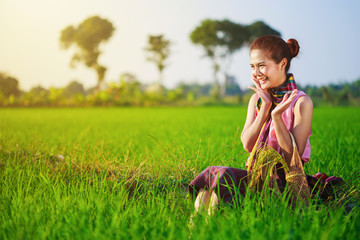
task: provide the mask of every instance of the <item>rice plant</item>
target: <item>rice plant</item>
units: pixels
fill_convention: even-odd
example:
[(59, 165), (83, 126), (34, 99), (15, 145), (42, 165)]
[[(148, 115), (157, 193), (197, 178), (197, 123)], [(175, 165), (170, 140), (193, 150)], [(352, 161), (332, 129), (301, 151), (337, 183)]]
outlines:
[(246, 109), (242, 107), (200, 107), (196, 108), (116, 108), (0, 109), (0, 239), (194, 239), (198, 238), (217, 239), (358, 239), (360, 235), (359, 199), (356, 194), (359, 187), (358, 172), (360, 164), (359, 154), (360, 114), (359, 108), (317, 108), (314, 112), (311, 141), (312, 153), (310, 162), (305, 165), (305, 171), (311, 175), (319, 172), (342, 177), (347, 184), (346, 189), (328, 203), (315, 199), (307, 206), (289, 207), (286, 194), (263, 198), (254, 193), (241, 196), (238, 192), (233, 204), (220, 204), (219, 209), (210, 219), (204, 214), (194, 218), (195, 229), (187, 227), (193, 211), (193, 202), (187, 191), (187, 184), (207, 166), (219, 165), (243, 168), (248, 155), (243, 149), (239, 137), (245, 119)]

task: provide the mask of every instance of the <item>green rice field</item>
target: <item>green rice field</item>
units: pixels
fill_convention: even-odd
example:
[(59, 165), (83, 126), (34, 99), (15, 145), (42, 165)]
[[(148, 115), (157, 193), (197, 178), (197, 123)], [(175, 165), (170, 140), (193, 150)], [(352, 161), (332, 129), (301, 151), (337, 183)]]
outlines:
[[(190, 217), (193, 212), (193, 203), (187, 192), (187, 184), (207, 166), (219, 165), (243, 168), (248, 155), (242, 148), (240, 136), (246, 115), (246, 107), (233, 107), (206, 107), (110, 108), (60, 108), (0, 109), (0, 239), (320, 239), (360, 239), (360, 217), (359, 200), (355, 198), (345, 204), (315, 202), (309, 206), (290, 208), (285, 198), (273, 197), (262, 199), (248, 194), (232, 206), (220, 205), (220, 210), (209, 219), (205, 214), (194, 217), (194, 227), (188, 227)], [(312, 146), (311, 161), (304, 167), (308, 175), (323, 172), (330, 176), (339, 176), (353, 185), (353, 192), (359, 188), (360, 154), (360, 108), (315, 108), (310, 141)]]

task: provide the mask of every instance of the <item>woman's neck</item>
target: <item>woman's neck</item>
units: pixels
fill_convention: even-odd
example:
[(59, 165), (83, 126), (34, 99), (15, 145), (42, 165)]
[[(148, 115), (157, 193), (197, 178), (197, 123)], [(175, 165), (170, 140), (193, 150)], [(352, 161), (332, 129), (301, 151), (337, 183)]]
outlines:
[(282, 80), (280, 84), (277, 86), (272, 89), (275, 89), (281, 87), (286, 84), (286, 83), (288, 79), (288, 74), (284, 72), (281, 77)]

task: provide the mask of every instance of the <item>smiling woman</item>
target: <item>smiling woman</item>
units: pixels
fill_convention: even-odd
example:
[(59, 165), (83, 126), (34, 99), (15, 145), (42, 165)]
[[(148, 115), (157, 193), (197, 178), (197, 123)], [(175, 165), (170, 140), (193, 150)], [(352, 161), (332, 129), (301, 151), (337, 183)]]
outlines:
[(283, 83), (287, 73), (290, 67), (291, 59), (297, 56), (300, 48), (297, 40), (293, 39), (289, 39), (287, 43), (280, 38), (273, 37), (269, 38), (259, 38), (252, 44), (250, 54), (252, 72), (252, 76), (260, 83), (262, 89), (271, 89), (275, 87), (279, 86)]
[[(247, 170), (228, 167), (213, 166), (206, 169), (201, 173), (190, 183), (189, 190), (190, 194), (196, 196), (195, 205), (195, 210), (206, 209), (210, 215), (221, 199), (225, 202), (232, 202), (236, 191), (245, 196), (247, 184), (250, 188), (254, 187), (258, 190), (262, 190), (265, 185), (283, 192), (286, 185), (290, 187), (294, 201), (300, 199), (307, 201), (310, 196), (309, 188), (317, 180), (310, 176), (306, 176), (303, 169), (303, 165), (310, 160), (310, 147), (309, 138), (311, 134), (311, 126), (313, 111), (312, 100), (303, 92), (298, 90), (293, 75), (288, 72), (290, 65), (291, 59), (297, 56), (300, 47), (295, 39), (291, 39), (286, 42), (279, 36), (261, 36), (253, 42), (250, 51), (250, 59), (252, 71), (252, 81), (256, 87), (248, 87), (256, 92), (249, 101), (246, 121), (241, 136), (241, 140), (246, 151), (251, 152), (246, 164)], [(265, 183), (266, 176), (270, 176), (270, 183)], [(338, 178), (330, 180), (343, 181)]]

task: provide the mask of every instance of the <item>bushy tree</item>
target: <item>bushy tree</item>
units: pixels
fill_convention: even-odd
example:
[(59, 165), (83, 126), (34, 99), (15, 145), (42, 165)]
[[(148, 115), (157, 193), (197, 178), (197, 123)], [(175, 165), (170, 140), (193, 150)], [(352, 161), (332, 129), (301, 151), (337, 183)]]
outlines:
[(137, 91), (140, 91), (141, 84), (135, 75), (131, 73), (122, 73), (120, 77), (120, 86), (124, 86), (125, 89), (126, 87), (126, 91), (129, 92), (130, 95), (135, 95), (133, 94)]
[(262, 21), (257, 21), (247, 26), (248, 31), (250, 35), (248, 40), (249, 42), (250, 43), (256, 39), (257, 38), (264, 35), (272, 35), (281, 36), (281, 33), (271, 27)]
[(146, 60), (154, 63), (156, 66), (159, 72), (159, 80), (158, 84), (162, 85), (163, 81), (163, 70), (165, 69), (166, 65), (166, 61), (170, 54), (170, 48), (171, 42), (168, 40), (162, 35), (149, 35), (148, 38), (147, 46), (145, 47), (146, 55)]
[(103, 82), (107, 68), (99, 63), (98, 59), (101, 53), (100, 48), (100, 44), (105, 42), (109, 40), (113, 33), (115, 29), (111, 22), (98, 16), (93, 16), (86, 19), (77, 26), (69, 26), (62, 30), (60, 40), (62, 48), (67, 49), (74, 45), (77, 50), (73, 56), (71, 61), (70, 66), (74, 67), (76, 63), (81, 62), (96, 72), (98, 81), (97, 85), (97, 89), (99, 89), (101, 83)]
[(85, 91), (83, 85), (80, 83), (74, 80), (75, 81), (71, 81), (64, 89), (63, 93), (64, 97), (69, 98), (73, 97), (79, 94), (81, 95), (85, 95)]
[(46, 89), (39, 85), (38, 86), (32, 87), (29, 91), (25, 93), (23, 97), (24, 101), (24, 105), (27, 106), (31, 105), (32, 106), (44, 106), (49, 105), (50, 101), (49, 99), (50, 91)]
[(126, 72), (126, 73), (121, 74), (120, 79), (121, 98), (127, 103), (125, 104), (130, 104), (132, 103), (136, 105), (140, 105), (142, 100), (141, 84), (140, 82), (134, 74)]
[(238, 95), (242, 93), (241, 89), (239, 85), (236, 81), (236, 78), (233, 76), (227, 76), (227, 79), (225, 87), (225, 91), (226, 95), (228, 95), (233, 96)]
[(196, 98), (205, 96), (209, 96), (211, 91), (212, 85), (213, 84), (207, 83), (203, 84), (195, 83), (188, 83), (180, 82), (175, 89), (174, 89), (178, 97), (179, 98), (183, 98), (183, 99), (187, 98), (188, 95), (191, 94)]
[(14, 77), (2, 72), (0, 72), (0, 95), (7, 98), (11, 96), (12, 96), (16, 97), (20, 95), (21, 92), (19, 88), (19, 81)]
[(193, 43), (202, 46), (207, 56), (212, 61), (213, 77), (214, 84), (213, 91), (214, 97), (219, 97), (220, 93), (218, 76), (218, 72), (222, 70), (225, 77), (231, 62), (233, 53), (242, 47), (244, 43), (248, 40), (249, 36), (247, 29), (243, 25), (232, 22), (226, 19), (224, 20), (217, 20), (205, 19), (190, 34), (190, 38)]

